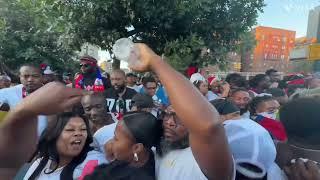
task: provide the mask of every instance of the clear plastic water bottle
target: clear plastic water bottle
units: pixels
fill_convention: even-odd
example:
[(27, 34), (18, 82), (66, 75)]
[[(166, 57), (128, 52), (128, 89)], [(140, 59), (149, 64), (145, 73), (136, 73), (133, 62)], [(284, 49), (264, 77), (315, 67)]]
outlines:
[(135, 44), (128, 38), (122, 38), (118, 40), (117, 40), (113, 46), (113, 52), (116, 58), (122, 61), (124, 61), (128, 63), (130, 67), (130, 65), (134, 65), (134, 63), (139, 63), (138, 59), (139, 55), (139, 49), (135, 47)]

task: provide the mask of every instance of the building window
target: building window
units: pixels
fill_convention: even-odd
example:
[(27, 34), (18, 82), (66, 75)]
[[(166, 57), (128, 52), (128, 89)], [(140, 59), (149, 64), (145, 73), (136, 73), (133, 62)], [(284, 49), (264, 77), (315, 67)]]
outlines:
[(287, 42), (287, 37), (283, 37), (282, 40), (283, 42)]

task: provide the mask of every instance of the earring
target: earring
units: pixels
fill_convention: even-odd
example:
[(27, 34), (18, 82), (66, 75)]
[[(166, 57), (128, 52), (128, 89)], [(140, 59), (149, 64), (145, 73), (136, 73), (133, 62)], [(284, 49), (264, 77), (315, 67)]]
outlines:
[(134, 159), (137, 163), (139, 160), (137, 153), (134, 153)]

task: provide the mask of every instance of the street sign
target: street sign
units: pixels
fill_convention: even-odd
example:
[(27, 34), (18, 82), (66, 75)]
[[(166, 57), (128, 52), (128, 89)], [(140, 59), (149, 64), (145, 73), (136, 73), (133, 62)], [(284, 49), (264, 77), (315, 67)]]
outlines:
[(307, 59), (312, 60), (320, 60), (320, 44), (312, 44), (314, 45), (310, 45), (309, 48), (309, 58)]

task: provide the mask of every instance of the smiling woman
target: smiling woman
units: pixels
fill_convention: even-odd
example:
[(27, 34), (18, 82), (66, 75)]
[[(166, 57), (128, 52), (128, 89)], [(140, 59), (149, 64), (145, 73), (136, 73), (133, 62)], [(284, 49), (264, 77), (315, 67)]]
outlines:
[(104, 157), (102, 153), (99, 157), (99, 153), (94, 153), (95, 157), (92, 157), (92, 148), (89, 146), (92, 141), (92, 137), (90, 133), (88, 121), (83, 117), (75, 113), (62, 113), (64, 114), (57, 115), (52, 122), (44, 132), (41, 137), (34, 158), (35, 160), (23, 180), (32, 179), (78, 179), (81, 175), (84, 167), (86, 163), (91, 161), (97, 162), (96, 165), (104, 162)]

